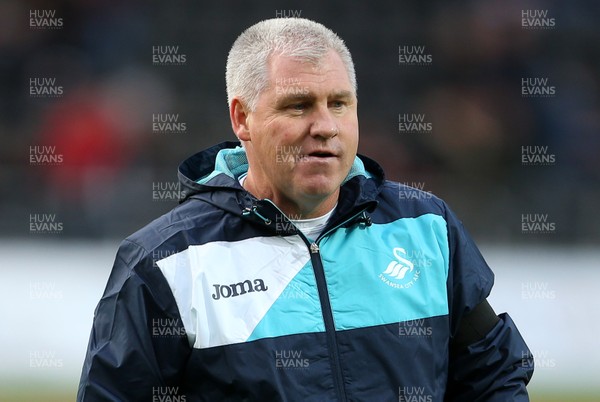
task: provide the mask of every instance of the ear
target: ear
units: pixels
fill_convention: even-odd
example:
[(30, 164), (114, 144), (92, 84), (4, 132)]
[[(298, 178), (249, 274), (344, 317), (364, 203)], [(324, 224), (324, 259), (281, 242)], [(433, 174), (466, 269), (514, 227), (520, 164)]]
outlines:
[(238, 97), (234, 97), (231, 102), (229, 110), (230, 110), (230, 118), (233, 130), (237, 137), (242, 141), (250, 141), (249, 118), (249, 113), (247, 108)]

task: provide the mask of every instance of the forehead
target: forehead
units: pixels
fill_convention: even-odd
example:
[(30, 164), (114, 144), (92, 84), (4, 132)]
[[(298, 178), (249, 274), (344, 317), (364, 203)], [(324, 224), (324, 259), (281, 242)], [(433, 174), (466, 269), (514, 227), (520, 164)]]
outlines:
[(316, 62), (307, 59), (278, 54), (271, 56), (269, 63), (269, 81), (271, 86), (280, 84), (285, 85), (290, 85), (313, 82), (317, 83), (334, 82), (336, 86), (344, 85), (345, 89), (351, 89), (351, 84), (345, 67), (339, 55), (333, 50), (329, 50), (323, 57)]

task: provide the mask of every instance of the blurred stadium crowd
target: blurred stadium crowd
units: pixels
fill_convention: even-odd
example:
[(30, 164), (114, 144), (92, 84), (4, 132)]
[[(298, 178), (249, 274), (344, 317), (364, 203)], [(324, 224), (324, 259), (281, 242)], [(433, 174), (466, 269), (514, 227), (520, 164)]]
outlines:
[[(600, 198), (600, 28), (600, 8), (592, 1), (559, 1), (365, 2), (290, 2), (268, 1), (252, 6), (240, 1), (36, 1), (3, 0), (0, 4), (0, 134), (2, 138), (0, 180), (1, 215), (0, 237), (29, 237), (31, 215), (50, 214), (64, 225), (60, 237), (122, 238), (177, 204), (175, 200), (157, 199), (152, 190), (176, 181), (177, 164), (189, 155), (215, 143), (235, 139), (229, 124), (224, 77), (226, 55), (239, 32), (260, 19), (295, 15), (320, 21), (337, 32), (349, 44), (357, 69), (361, 141), (359, 151), (382, 163), (389, 178), (424, 188), (448, 201), (478, 240), (513, 243), (532, 242), (592, 243), (600, 240), (600, 214), (596, 213)], [(524, 235), (521, 224), (525, 214), (545, 214), (557, 229), (546, 235)], [(523, 97), (522, 80), (532, 77), (548, 78), (556, 93), (550, 97)], [(522, 22), (523, 10), (544, 10), (556, 23), (547, 29), (527, 29)], [(526, 146), (541, 146), (556, 162), (524, 167), (522, 157)], [(420, 66), (399, 63), (400, 47), (421, 47), (431, 61)], [(31, 27), (31, 10), (54, 10), (52, 17), (63, 19), (60, 28)], [(399, 129), (400, 115), (419, 115), (429, 124), (428, 132), (408, 133)], [(181, 57), (182, 63), (157, 64), (153, 58), (156, 48), (168, 46)], [(44, 85), (62, 88), (56, 96), (34, 96), (30, 90), (36, 78), (52, 79)], [(166, 114), (185, 123), (179, 131), (159, 132), (152, 124)], [(42, 153), (61, 155), (60, 163), (32, 163), (31, 155)]]

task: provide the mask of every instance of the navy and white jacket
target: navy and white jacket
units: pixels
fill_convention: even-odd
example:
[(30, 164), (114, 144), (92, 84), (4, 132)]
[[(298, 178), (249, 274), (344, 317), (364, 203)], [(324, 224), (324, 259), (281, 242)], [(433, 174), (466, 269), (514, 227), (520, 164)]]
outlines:
[(120, 247), (105, 292), (97, 307), (78, 393), (78, 401), (428, 401), (528, 401), (526, 385), (533, 373), (532, 356), (509, 315), (501, 314), (498, 323), (480, 339), (455, 351), (451, 345), (463, 318), (490, 294), (494, 276), (470, 237), (443, 201), (428, 193), (384, 179), (382, 170), (374, 161), (358, 155), (341, 189), (338, 204), (321, 236), (308, 240), (271, 201), (256, 199), (239, 185), (238, 177), (249, 169), (245, 153), (236, 143), (223, 143), (193, 156), (180, 166), (179, 175), (185, 200), (175, 208), (125, 240)]

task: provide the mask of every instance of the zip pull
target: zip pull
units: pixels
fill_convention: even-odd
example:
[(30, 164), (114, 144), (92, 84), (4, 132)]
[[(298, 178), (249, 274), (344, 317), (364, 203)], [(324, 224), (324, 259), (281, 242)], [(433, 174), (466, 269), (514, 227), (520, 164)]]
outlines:
[(245, 207), (241, 214), (244, 216), (255, 215), (267, 225), (269, 225), (273, 222), (271, 220), (267, 218), (260, 214), (257, 210), (257, 206), (253, 204), (252, 208)]
[(310, 252), (314, 254), (318, 253), (320, 249), (317, 243), (314, 242), (310, 244)]
[(368, 215), (366, 211), (363, 211), (356, 221), (357, 223), (365, 226), (368, 227), (372, 225), (372, 220), (370, 216)]

